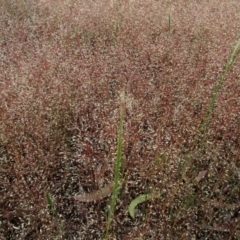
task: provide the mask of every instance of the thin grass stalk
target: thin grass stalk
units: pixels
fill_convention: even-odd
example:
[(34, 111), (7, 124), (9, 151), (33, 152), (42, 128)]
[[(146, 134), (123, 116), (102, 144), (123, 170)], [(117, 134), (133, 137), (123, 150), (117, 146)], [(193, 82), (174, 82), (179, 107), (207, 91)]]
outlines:
[(120, 174), (122, 163), (122, 141), (123, 129), (124, 109), (124, 93), (122, 93), (121, 96), (120, 114), (119, 127), (118, 137), (117, 154), (115, 170), (114, 175), (114, 179), (113, 192), (110, 200), (108, 217), (107, 222), (105, 237), (105, 239), (108, 239), (109, 234), (109, 230), (111, 225), (112, 220), (114, 216), (114, 212), (119, 191)]
[(224, 71), (220, 78), (220, 79), (216, 87), (215, 88), (210, 101), (205, 117), (199, 128), (198, 135), (197, 133), (197, 138), (201, 137), (202, 135), (201, 148), (202, 146), (202, 145), (204, 137), (205, 136), (208, 129), (209, 125), (211, 121), (211, 117), (215, 107), (217, 97), (220, 90), (226, 78), (227, 73), (229, 72), (230, 68), (234, 62), (237, 56), (240, 51), (240, 38), (232, 53), (227, 63)]
[[(187, 171), (191, 162), (190, 157), (190, 153), (193, 151), (196, 144), (200, 137), (203, 139), (207, 131), (208, 127), (210, 123), (211, 117), (214, 110), (217, 97), (218, 94), (223, 84), (227, 74), (229, 70), (237, 56), (240, 51), (240, 38), (227, 63), (225, 69), (224, 73), (222, 74), (220, 79), (212, 95), (211, 100), (204, 119), (202, 123), (199, 128), (199, 129), (195, 138), (195, 141), (192, 147), (185, 156), (183, 164), (181, 168), (180, 174), (180, 178), (177, 184), (181, 185), (180, 184), (183, 178), (184, 178)], [(142, 195), (133, 200), (130, 205), (129, 208), (130, 215), (134, 218), (134, 209), (137, 204), (148, 200), (152, 198), (158, 196), (156, 195), (158, 194), (154, 193), (151, 195), (148, 194)], [(191, 203), (195, 199), (190, 196), (189, 194), (190, 199), (189, 199)], [(176, 220), (175, 220), (173, 225), (172, 228), (174, 227)], [(203, 145), (203, 141), (201, 141), (202, 146)], [(167, 202), (171, 202), (169, 199)], [(171, 195), (174, 196), (175, 194)]]
[(198, 143), (200, 147), (200, 150), (202, 150), (204, 146), (204, 139), (211, 121), (212, 114), (214, 110), (215, 107), (218, 94), (221, 89), (224, 82), (226, 78), (226, 76), (240, 51), (240, 39), (239, 39), (230, 57), (227, 62), (225, 69), (218, 82), (212, 94), (212, 96), (208, 107), (204, 118), (202, 122), (199, 127), (192, 146), (189, 150), (184, 159), (183, 168), (182, 166), (181, 175), (181, 179), (186, 172), (186, 166), (190, 164), (189, 162), (190, 158), (189, 155), (196, 147)]
[(49, 192), (47, 190), (45, 194), (46, 196), (47, 203), (49, 207), (49, 208), (53, 215), (53, 218), (55, 223), (58, 227), (60, 231), (62, 236), (64, 236), (64, 232), (62, 224), (61, 224), (57, 213), (56, 208), (52, 200)]
[(168, 37), (170, 37), (171, 33), (171, 16), (169, 13), (168, 18), (168, 31), (169, 29), (168, 33)]

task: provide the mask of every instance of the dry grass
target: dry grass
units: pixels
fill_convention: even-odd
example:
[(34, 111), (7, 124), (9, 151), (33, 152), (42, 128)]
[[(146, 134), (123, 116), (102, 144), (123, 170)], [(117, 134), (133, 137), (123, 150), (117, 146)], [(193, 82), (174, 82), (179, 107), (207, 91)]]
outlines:
[[(239, 223), (240, 175), (240, 98), (240, 58), (236, 59), (219, 94), (203, 147), (193, 146), (193, 140), (204, 117), (213, 91), (222, 73), (239, 36), (240, 9), (239, 0), (167, 1), (124, 0), (120, 1), (62, 0), (28, 0), (24, 1), (0, 0), (0, 118), (0, 239), (103, 239), (106, 229), (108, 199), (87, 203), (71, 200), (72, 196), (93, 192), (112, 182), (116, 156), (119, 109), (119, 93), (124, 90), (126, 98), (126, 111), (124, 120), (123, 149), (123, 169), (121, 177), (124, 181), (118, 199), (108, 239), (240, 239)], [(133, 198), (153, 190), (161, 192), (161, 197), (138, 205), (134, 220), (129, 216), (128, 207)], [(46, 191), (50, 195), (57, 214), (52, 213), (46, 198)], [(182, 180), (181, 172), (186, 156), (191, 160)], [(171, 16), (171, 27), (169, 30), (169, 16)]]

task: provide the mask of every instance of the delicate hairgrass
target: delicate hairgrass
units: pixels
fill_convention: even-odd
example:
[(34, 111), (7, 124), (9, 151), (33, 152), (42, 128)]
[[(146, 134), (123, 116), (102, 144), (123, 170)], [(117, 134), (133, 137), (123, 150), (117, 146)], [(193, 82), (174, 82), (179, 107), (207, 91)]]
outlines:
[(119, 129), (118, 136), (117, 155), (115, 168), (114, 175), (114, 179), (113, 192), (110, 200), (108, 216), (106, 229), (105, 238), (106, 239), (108, 239), (109, 231), (114, 214), (114, 211), (118, 195), (119, 191), (120, 172), (122, 163), (122, 141), (123, 129), (124, 109), (124, 105), (125, 99), (124, 92), (121, 92), (120, 97), (121, 102), (120, 107), (120, 112)]
[[(187, 165), (189, 165), (190, 157), (189, 158), (189, 153), (194, 150), (195, 145), (199, 139), (200, 138), (201, 139), (200, 144), (200, 148), (202, 148), (204, 143), (203, 140), (209, 126), (212, 114), (214, 110), (217, 97), (218, 94), (223, 84), (227, 74), (230, 68), (234, 62), (237, 56), (240, 51), (240, 38), (230, 57), (227, 63), (224, 71), (220, 78), (220, 79), (213, 93), (204, 119), (200, 126), (196, 136), (195, 135), (195, 139), (193, 147), (190, 149), (188, 154), (186, 154), (181, 170), (181, 177), (180, 182), (187, 170)], [(159, 193), (158, 195), (156, 191), (152, 193), (144, 194), (139, 196), (133, 200), (131, 202), (129, 206), (129, 213), (132, 218), (134, 218), (135, 217), (134, 212), (135, 207), (139, 204), (151, 199), (154, 197), (159, 197)], [(194, 203), (195, 198), (195, 194), (189, 193), (185, 203), (187, 208), (191, 207)]]
[[(150, 214), (150, 219), (146, 219), (146, 223), (137, 222), (133, 224), (131, 229), (128, 233), (124, 233), (126, 225), (130, 225), (128, 220), (120, 224), (114, 222), (114, 227), (119, 228), (117, 232), (111, 232), (113, 227), (110, 224), (113, 224), (117, 211), (121, 211), (119, 218), (125, 217), (125, 212), (116, 209), (120, 196), (119, 188), (116, 188), (115, 209), (112, 213), (112, 223), (109, 222), (109, 232), (115, 236), (108, 236), (108, 238), (117, 238), (121, 235), (127, 238), (137, 238), (140, 229), (144, 239), (152, 233), (152, 238), (158, 239), (167, 237), (171, 238), (184, 238), (184, 232), (188, 233), (185, 237), (194, 238), (201, 236), (207, 237), (208, 232), (201, 227), (197, 228), (195, 224), (200, 223), (205, 223), (206, 225), (213, 226), (218, 223), (223, 224), (234, 224), (237, 217), (233, 215), (231, 210), (230, 219), (224, 211), (224, 219), (220, 219), (218, 213), (215, 219), (211, 218), (212, 213), (216, 213), (217, 209), (208, 209), (214, 201), (223, 201), (222, 211), (224, 204), (235, 205), (237, 199), (237, 195), (240, 189), (239, 178), (233, 173), (235, 169), (230, 163), (236, 162), (238, 154), (237, 144), (235, 136), (231, 137), (231, 129), (228, 131), (232, 123), (227, 121), (236, 113), (237, 105), (230, 105), (226, 108), (221, 117), (224, 121), (223, 128), (223, 137), (230, 135), (229, 138), (221, 139), (217, 139), (217, 136), (213, 136), (212, 147), (216, 145), (216, 150), (209, 149), (201, 159), (197, 162), (195, 158), (191, 159), (193, 155), (190, 151), (196, 151), (198, 156), (202, 153), (200, 146), (204, 148), (207, 143), (209, 130), (212, 125), (217, 123), (214, 112), (216, 107), (214, 101), (217, 102), (219, 97), (217, 92), (211, 108), (208, 100), (207, 106), (209, 111), (204, 111), (203, 118), (199, 119), (200, 114), (196, 114), (194, 119), (189, 118), (191, 111), (194, 106), (187, 101), (186, 109), (183, 103), (180, 108), (176, 109), (176, 105), (170, 106), (169, 103), (178, 104), (177, 99), (181, 100), (187, 98), (191, 98), (192, 94), (188, 94), (188, 91), (193, 93), (198, 85), (193, 80), (193, 85), (189, 84), (190, 79), (188, 76), (194, 65), (197, 71), (194, 75), (196, 79), (201, 80), (204, 74), (202, 76), (202, 70), (208, 71), (208, 76), (217, 73), (215, 69), (208, 69), (209, 64), (203, 61), (210, 55), (210, 58), (214, 57), (213, 49), (217, 39), (221, 38), (222, 40), (219, 47), (224, 47), (224, 42), (229, 41), (234, 33), (234, 29), (229, 29), (230, 25), (235, 22), (237, 9), (232, 8), (232, 14), (222, 14), (226, 9), (222, 0), (221, 8), (214, 11), (213, 18), (224, 20), (218, 24), (214, 24), (214, 19), (206, 18), (207, 14), (211, 12), (215, 5), (214, 1), (200, 6), (193, 4), (187, 7), (189, 11), (188, 14), (184, 14), (185, 11), (179, 11), (186, 6), (179, 6), (174, 4), (173, 8), (166, 13), (164, 21), (162, 21), (162, 17), (158, 14), (165, 6), (151, 4), (157, 11), (151, 11), (141, 3), (141, 5), (133, 5), (136, 1), (125, 1), (128, 5), (124, 5), (120, 12), (120, 17), (114, 15), (119, 12), (114, 9), (118, 4), (111, 3), (111, 7), (104, 9), (104, 5), (88, 4), (85, 6), (83, 2), (80, 16), (75, 6), (71, 4), (66, 8), (71, 1), (65, 1), (55, 12), (59, 12), (59, 19), (53, 20), (53, 16), (48, 12), (56, 5), (51, 3), (44, 4), (38, 4), (37, 9), (31, 7), (33, 15), (29, 16), (25, 9), (29, 9), (27, 4), (11, 4), (12, 1), (3, 1), (3, 5), (10, 3), (11, 9), (1, 16), (1, 20), (5, 25), (9, 25), (3, 33), (2, 46), (5, 53), (3, 67), (7, 64), (7, 72), (2, 76), (6, 78), (1, 85), (4, 98), (1, 107), (3, 114), (2, 120), (1, 139), (3, 147), (6, 148), (7, 161), (5, 169), (5, 159), (2, 160), (3, 153), (0, 152), (1, 161), (3, 172), (9, 171), (9, 176), (5, 177), (5, 174), (0, 174), (2, 177), (1, 181), (3, 186), (10, 189), (14, 177), (19, 183), (13, 193), (5, 191), (1, 199), (4, 201), (9, 200), (11, 204), (11, 210), (8, 205), (1, 216), (1, 223), (6, 226), (0, 234), (4, 239), (4, 236), (15, 236), (26, 235), (31, 238), (40, 234), (44, 238), (58, 238), (52, 235), (56, 233), (56, 226), (55, 221), (63, 219), (64, 226), (69, 230), (66, 234), (66, 238), (75, 238), (80, 234), (82, 238), (93, 238), (102, 234), (104, 236), (106, 229), (102, 232), (102, 227), (101, 204), (96, 206), (91, 206), (92, 211), (85, 216), (85, 210), (82, 211), (76, 203), (69, 200), (65, 201), (65, 196), (71, 195), (75, 193), (76, 189), (88, 186), (83, 184), (90, 182), (93, 178), (96, 182), (106, 168), (102, 167), (96, 176), (92, 171), (95, 166), (90, 165), (96, 163), (101, 167), (96, 160), (112, 154), (112, 142), (107, 143), (106, 151), (102, 151), (95, 142), (98, 139), (100, 131), (104, 133), (104, 139), (99, 139), (105, 142), (105, 138), (112, 137), (112, 128), (108, 127), (114, 119), (114, 114), (110, 116), (104, 113), (115, 108), (114, 95), (107, 94), (111, 86), (111, 91), (117, 91), (119, 87), (118, 83), (113, 82), (113, 87), (108, 84), (113, 79), (120, 79), (121, 83), (127, 82), (135, 100), (134, 106), (129, 113), (134, 117), (128, 117), (131, 133), (137, 129), (139, 122), (146, 118), (150, 119), (156, 134), (149, 132), (144, 133), (144, 137), (150, 135), (152, 141), (156, 140), (155, 144), (164, 149), (167, 153), (160, 157), (160, 166), (153, 173), (155, 179), (149, 180), (148, 170), (145, 166), (149, 167), (155, 155), (155, 148), (152, 150), (152, 142), (147, 143), (149, 148), (143, 151), (143, 156), (149, 156), (142, 162), (136, 160), (136, 154), (140, 152), (138, 147), (142, 140), (141, 135), (136, 132), (129, 137), (129, 142), (134, 145), (128, 155), (131, 162), (128, 167), (130, 174), (132, 173), (129, 191), (133, 194), (140, 189), (143, 189), (142, 185), (133, 185), (132, 180), (138, 183), (144, 179), (144, 182), (152, 185), (159, 184), (155, 189), (166, 189), (163, 194), (162, 200), (158, 200), (158, 204), (164, 205), (156, 208), (162, 215), (159, 222), (155, 221), (158, 216)], [(22, 192), (22, 189), (26, 190), (26, 184), (31, 184), (32, 187), (37, 188), (33, 192), (41, 192), (41, 189), (45, 189), (51, 175), (56, 172), (61, 173), (60, 181), (67, 191), (58, 192), (58, 197), (63, 197), (63, 204), (57, 204), (50, 192), (46, 192), (44, 197), (47, 199), (45, 203), (45, 209), (47, 206), (47, 216), (45, 211), (40, 211), (41, 215), (33, 216), (32, 211), (28, 211), (29, 215), (24, 217), (24, 219), (19, 219), (19, 210), (25, 214), (24, 205), (28, 206), (30, 201), (40, 205), (32, 206), (40, 210), (42, 204), (38, 201), (38, 194), (32, 194), (30, 200), (28, 191), (25, 191), (27, 198), (22, 193), (19, 198), (17, 193)], [(183, 167), (182, 172), (189, 171), (186, 177), (181, 182), (182, 174), (179, 170), (179, 158), (175, 158), (183, 145), (183, 140), (184, 134), (193, 136), (195, 141), (188, 149), (186, 155), (186, 162), (182, 157), (181, 162), (187, 163)], [(134, 216), (134, 211), (142, 202), (141, 200), (147, 201), (152, 197), (152, 193), (149, 189), (142, 192), (138, 192), (137, 196), (141, 194), (131, 206), (131, 212), (129, 216)], [(62, 115), (61, 111), (51, 115), (51, 111), (55, 105), (55, 99), (58, 105), (62, 105), (63, 109), (73, 106), (74, 110), (74, 118), (68, 118), (68, 112)], [(172, 128), (175, 132), (171, 132), (169, 125), (162, 125), (170, 115), (174, 109), (178, 110), (176, 117), (177, 124)], [(76, 88), (76, 99), (71, 104), (69, 101), (68, 86), (65, 90), (65, 84), (74, 84), (74, 94)], [(208, 173), (201, 183), (191, 182), (202, 168)], [(147, 90), (145, 83), (149, 76), (148, 69), (142, 68), (143, 66), (149, 67), (154, 80)], [(176, 92), (172, 87), (171, 82), (166, 79), (175, 79), (175, 75), (180, 76), (181, 81), (176, 83), (177, 87)], [(176, 25), (177, 30), (176, 41), (170, 41), (173, 36), (173, 24), (181, 21), (187, 24), (180, 24)], [(174, 141), (170, 141), (169, 145), (164, 143), (166, 143), (163, 134), (166, 127), (169, 135)], [(168, 226), (172, 218), (174, 222), (176, 229), (182, 236), (171, 234), (175, 229)], [(185, 119), (187, 124), (199, 124), (196, 132), (192, 135), (193, 128), (188, 128), (185, 124)], [(36, 109), (32, 108), (32, 113), (27, 111), (28, 103), (36, 101)], [(53, 186), (59, 189), (59, 177), (55, 178), (51, 178)], [(75, 216), (84, 215), (84, 218), (76, 222), (74, 218), (68, 218), (69, 213)], [(171, 50), (177, 50), (171, 59), (171, 64), (168, 65), (168, 56)], [(137, 169), (144, 172), (140, 176), (134, 173), (133, 168), (138, 163)], [(24, 221), (31, 222), (31, 232), (25, 234), (26, 227), (28, 223), (23, 222)], [(163, 83), (163, 87), (153, 89), (161, 74), (160, 84)], [(149, 63), (145, 61), (144, 51), (149, 52)], [(219, 51), (219, 60), (215, 55), (215, 59), (219, 63), (224, 51)], [(214, 90), (219, 81), (221, 74), (225, 71), (224, 67), (214, 85)], [(152, 99), (145, 98), (144, 92), (152, 94)], [(47, 217), (40, 229), (38, 221)], [(237, 231), (233, 226), (230, 226), (231, 236)], [(219, 233), (209, 228), (213, 235), (217, 237)], [(12, 213), (15, 214), (13, 224), (8, 224), (12, 218)], [(25, 57), (25, 52), (22, 46), (26, 46), (29, 50)], [(13, 87), (5, 89), (5, 83), (10, 86), (13, 80)], [(17, 64), (13, 61), (16, 57), (22, 61)], [(123, 176), (120, 171), (119, 176), (121, 182), (124, 181)], [(11, 39), (10, 44), (5, 44), (5, 39)], [(165, 50), (167, 51), (166, 58), (161, 58)], [(204, 121), (209, 112), (209, 118), (204, 126)], [(29, 177), (25, 181), (20, 177), (25, 175)], [(21, 99), (26, 96), (26, 102), (21, 103)], [(39, 182), (38, 175), (41, 179), (41, 186), (35, 183)], [(72, 63), (80, 65), (72, 69)], [(23, 163), (31, 159), (27, 167)], [(176, 181), (176, 170), (178, 169), (179, 176)], [(227, 23), (225, 16), (232, 17)], [(124, 31), (119, 30), (120, 25), (124, 26)], [(77, 226), (74, 229), (68, 226), (73, 224)], [(156, 183), (160, 175), (162, 182)], [(210, 83), (212, 78), (208, 78), (205, 82)], [(87, 92), (89, 97), (85, 98), (85, 88)], [(49, 217), (55, 224), (49, 224)], [(207, 37), (206, 41), (202, 41), (202, 36)], [(107, 23), (107, 27), (102, 29), (102, 25)], [(209, 95), (209, 99), (212, 97), (213, 89)], [(236, 158), (229, 159), (232, 155), (236, 155)], [(165, 35), (161, 31), (165, 26)], [(99, 104), (95, 104), (95, 100), (100, 100)], [(45, 169), (40, 177), (38, 173)], [(134, 11), (139, 6), (141, 11)], [(233, 89), (236, 97), (238, 91)], [(222, 153), (222, 151), (231, 152), (228, 154)], [(114, 158), (114, 166), (118, 158)], [(105, 221), (104, 229), (106, 227), (107, 215)], [(235, 85), (237, 79), (232, 79)], [(26, 111), (21, 111), (26, 105)], [(94, 126), (99, 126), (96, 132)], [(100, 118), (101, 126), (97, 123)], [(206, 167), (211, 160), (210, 167)], [(91, 148), (97, 147), (93, 152)], [(104, 12), (109, 9), (114, 11)], [(161, 41), (161, 49), (158, 47)], [(156, 52), (159, 48), (162, 52)], [(194, 218), (200, 212), (202, 214)], [(157, 231), (151, 228), (153, 225)], [(197, 42), (200, 37), (201, 43)], [(219, 177), (220, 173), (225, 176)], [(204, 96), (198, 94), (199, 98)], [(120, 125), (118, 119), (116, 124)], [(167, 148), (171, 146), (172, 151)], [(173, 1), (165, 0), (168, 3)], [(195, 64), (188, 64), (190, 61)], [(16, 81), (15, 76), (20, 80)], [(68, 139), (71, 140), (68, 146)], [(235, 1), (230, 1), (236, 5)], [(113, 25), (113, 29), (108, 28)], [(205, 31), (210, 34), (205, 35)], [(169, 41), (164, 41), (166, 37)], [(28, 61), (24, 61), (26, 56)], [(26, 82), (26, 86), (21, 83)], [(59, 98), (64, 100), (59, 102)], [(190, 130), (186, 134), (185, 130)], [(44, 159), (44, 161), (39, 161), (39, 159)], [(13, 204), (17, 202), (19, 206)], [(23, 209), (18, 207), (23, 205)], [(222, 235), (226, 237), (226, 232)], [(231, 26), (235, 28), (236, 24)], [(200, 48), (204, 51), (198, 51)], [(32, 79), (38, 79), (34, 82)], [(229, 79), (226, 79), (225, 85)], [(72, 122), (73, 126), (68, 124)], [(156, 174), (159, 169), (159, 175)], [(118, 23), (123, 20), (122, 24)], [(80, 51), (77, 46), (81, 47)], [(87, 2), (95, 2), (90, 0)], [(83, 41), (87, 41), (88, 45)], [(141, 69), (137, 69), (139, 65)], [(230, 74), (225, 76), (228, 78)], [(223, 87), (220, 86), (222, 92)], [(94, 157), (94, 161), (90, 160)], [(148, 161), (146, 165), (144, 161)], [(123, 165), (119, 166), (123, 169)], [(177, 199), (173, 198), (177, 195)], [(104, 80), (99, 82), (99, 79)], [(103, 97), (99, 96), (102, 93)], [(183, 122), (183, 125), (178, 128)], [(145, 15), (145, 8), (147, 11)], [(226, 65), (227, 61), (223, 64)]]

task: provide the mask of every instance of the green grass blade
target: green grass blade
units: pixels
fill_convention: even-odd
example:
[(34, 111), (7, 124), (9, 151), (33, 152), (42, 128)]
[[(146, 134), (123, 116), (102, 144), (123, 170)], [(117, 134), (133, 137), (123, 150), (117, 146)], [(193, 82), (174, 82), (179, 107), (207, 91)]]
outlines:
[(201, 125), (200, 125), (198, 133), (195, 140), (198, 140), (199, 138), (203, 139), (206, 133), (210, 123), (212, 114), (214, 110), (218, 94), (226, 78), (226, 76), (231, 67), (240, 51), (240, 38), (234, 49), (227, 63), (224, 71), (220, 78), (220, 79), (216, 87), (215, 88), (213, 93), (204, 119)]
[(211, 121), (212, 114), (214, 110), (218, 94), (221, 89), (224, 82), (226, 78), (226, 76), (231, 67), (240, 51), (240, 39), (239, 39), (226, 65), (225, 69), (218, 82), (212, 94), (212, 96), (208, 107), (204, 118), (198, 129), (197, 133), (195, 136), (193, 144), (191, 148), (186, 155), (183, 164), (181, 174), (181, 179), (186, 172), (187, 167), (186, 167), (189, 163), (189, 154), (193, 151), (197, 144), (199, 144), (200, 149), (203, 149), (204, 145), (204, 139)]
[[(210, 103), (206, 113), (206, 115), (202, 123), (199, 128), (199, 130), (195, 138), (195, 142), (194, 145), (199, 138), (203, 139), (210, 123), (210, 119), (216, 103), (217, 96), (222, 86), (228, 72), (233, 63), (237, 56), (240, 51), (240, 40), (239, 40), (227, 63), (225, 69), (224, 73), (222, 74), (220, 79), (212, 95)], [(153, 197), (153, 194), (143, 194), (134, 199), (130, 204), (128, 209), (130, 215), (133, 219), (135, 217), (134, 212), (135, 208), (137, 205), (150, 199)], [(188, 153), (185, 157), (185, 159), (181, 169), (181, 178), (183, 177), (186, 171), (187, 164), (189, 163), (189, 157)], [(188, 197), (187, 202), (187, 203), (189, 207), (193, 203), (195, 196), (190, 194)], [(169, 16), (169, 28), (170, 26), (170, 14)], [(194, 149), (193, 148), (188, 151), (190, 152)], [(202, 146), (202, 142), (201, 140), (201, 144)]]
[(48, 205), (50, 209), (54, 215), (55, 216), (56, 216), (56, 212), (55, 207), (51, 199), (50, 195), (48, 191), (46, 191), (46, 197)]
[(108, 237), (109, 231), (114, 214), (114, 211), (118, 195), (119, 189), (120, 172), (122, 163), (122, 158), (121, 160), (122, 154), (122, 143), (123, 127), (124, 109), (123, 104), (124, 106), (124, 95), (122, 92), (121, 99), (120, 113), (119, 130), (118, 137), (117, 154), (115, 170), (114, 175), (114, 182), (113, 191), (110, 202), (110, 206), (109, 211), (107, 223), (105, 238), (106, 240)]
[(130, 206), (129, 204), (128, 210), (130, 215), (133, 219), (135, 218), (135, 214), (134, 211), (137, 205), (151, 199), (154, 196), (151, 194), (145, 194), (138, 196), (138, 197), (131, 201)]
[(169, 13), (168, 20), (168, 34), (170, 38), (171, 32), (171, 16)]

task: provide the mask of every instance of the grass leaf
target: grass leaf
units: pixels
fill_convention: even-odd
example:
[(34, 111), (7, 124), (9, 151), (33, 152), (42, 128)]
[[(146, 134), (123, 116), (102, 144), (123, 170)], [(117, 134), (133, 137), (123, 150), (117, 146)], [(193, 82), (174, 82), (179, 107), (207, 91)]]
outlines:
[(120, 108), (120, 114), (119, 131), (118, 136), (117, 155), (116, 164), (115, 168), (114, 177), (114, 182), (113, 191), (110, 202), (109, 214), (108, 217), (106, 231), (105, 235), (105, 239), (109, 238), (108, 237), (110, 226), (114, 215), (114, 211), (118, 195), (119, 189), (119, 181), (120, 171), (122, 163), (122, 144), (123, 126), (124, 110), (124, 106), (125, 98), (124, 93), (123, 91), (120, 95), (120, 101), (121, 99)]
[(50, 195), (48, 191), (46, 191), (46, 197), (48, 205), (50, 208), (50, 209), (54, 215), (55, 216), (56, 216), (56, 212), (55, 207), (51, 199)]
[(138, 197), (131, 201), (131, 202), (128, 209), (129, 211), (130, 216), (131, 216), (134, 220), (135, 216), (134, 212), (137, 205), (146, 201), (152, 198), (153, 196), (153, 194), (145, 194), (138, 196)]

